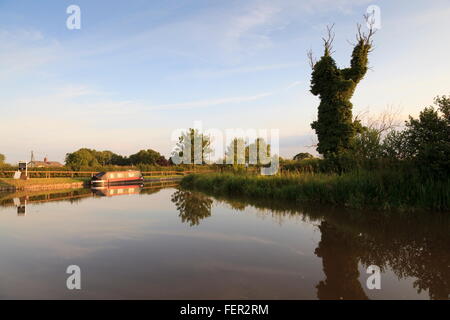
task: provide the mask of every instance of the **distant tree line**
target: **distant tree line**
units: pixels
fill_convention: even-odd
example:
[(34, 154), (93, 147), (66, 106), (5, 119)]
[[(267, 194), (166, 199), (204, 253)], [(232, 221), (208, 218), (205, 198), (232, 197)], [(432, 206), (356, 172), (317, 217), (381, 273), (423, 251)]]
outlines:
[[(263, 165), (270, 162), (271, 152), (270, 145), (262, 138), (257, 138), (252, 142), (240, 137), (235, 137), (227, 147), (223, 158), (218, 161), (219, 163), (233, 165)], [(213, 151), (211, 138), (195, 129), (191, 128), (181, 134), (172, 153), (171, 161), (174, 163), (192, 164), (206, 164), (210, 162), (209, 157)]]
[(65, 162), (66, 166), (78, 171), (80, 168), (85, 167), (116, 166), (150, 165), (159, 166), (166, 166), (171, 163), (162, 155), (158, 152), (151, 149), (143, 150), (129, 156), (124, 156), (108, 151), (98, 151), (93, 149), (83, 148), (75, 152), (66, 154)]
[(264, 165), (269, 163), (271, 159), (271, 146), (262, 138), (256, 138), (254, 142), (247, 141), (243, 138), (234, 138), (231, 142), (227, 147), (225, 154), (225, 163), (228, 164), (238, 165), (247, 164), (260, 165)]
[(211, 138), (198, 131), (197, 129), (190, 128), (186, 131), (181, 133), (181, 134), (172, 153), (171, 161), (177, 164), (206, 164), (208, 160), (208, 156), (214, 151), (211, 148)]

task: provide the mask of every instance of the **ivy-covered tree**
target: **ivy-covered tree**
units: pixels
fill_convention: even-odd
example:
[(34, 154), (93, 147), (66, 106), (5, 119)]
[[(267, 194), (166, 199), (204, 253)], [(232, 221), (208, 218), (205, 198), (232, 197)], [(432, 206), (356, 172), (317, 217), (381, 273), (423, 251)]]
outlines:
[(367, 34), (361, 31), (361, 25), (358, 24), (357, 42), (354, 47), (351, 60), (350, 67), (342, 69), (338, 68), (335, 61), (332, 56), (332, 44), (334, 39), (333, 26), (327, 28), (328, 36), (324, 39), (324, 53), (318, 62), (314, 60), (310, 51), (309, 56), (312, 69), (311, 89), (311, 93), (319, 97), (321, 101), (318, 110), (318, 119), (311, 124), (318, 137), (318, 141), (317, 151), (327, 157), (341, 153), (351, 149), (352, 141), (355, 135), (361, 128), (360, 122), (353, 121), (352, 110), (352, 104), (350, 100), (358, 83), (362, 80), (368, 69), (368, 55), (372, 47), (372, 37), (375, 31), (371, 26)]

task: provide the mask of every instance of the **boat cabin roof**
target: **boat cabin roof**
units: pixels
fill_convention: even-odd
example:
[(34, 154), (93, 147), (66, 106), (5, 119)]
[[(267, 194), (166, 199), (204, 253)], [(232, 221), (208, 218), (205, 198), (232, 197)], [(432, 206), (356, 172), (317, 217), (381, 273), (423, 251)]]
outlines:
[(95, 175), (94, 177), (97, 178), (124, 178), (137, 177), (141, 177), (142, 175), (140, 171), (134, 170), (129, 170), (125, 171), (117, 171), (101, 172)]

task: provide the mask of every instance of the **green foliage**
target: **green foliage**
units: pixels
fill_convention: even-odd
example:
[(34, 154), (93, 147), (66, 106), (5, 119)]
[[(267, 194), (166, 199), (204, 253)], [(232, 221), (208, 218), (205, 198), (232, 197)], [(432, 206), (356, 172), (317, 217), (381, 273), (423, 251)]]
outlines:
[(240, 196), (261, 199), (275, 199), (301, 203), (309, 203), (345, 206), (355, 208), (374, 208), (384, 210), (397, 210), (408, 211), (420, 209), (426, 210), (445, 211), (450, 210), (450, 195), (448, 191), (450, 187), (450, 181), (448, 177), (443, 181), (431, 179), (423, 179), (407, 171), (397, 170), (385, 170), (371, 171), (361, 170), (339, 175), (335, 174), (296, 174), (273, 176), (257, 176), (226, 174), (211, 174), (191, 175), (185, 176), (181, 182), (182, 187), (196, 189), (221, 195)]
[(372, 160), (381, 159), (383, 152), (381, 142), (381, 134), (377, 130), (369, 128), (364, 128), (361, 133), (357, 134), (352, 142), (352, 146), (351, 150), (353, 155), (360, 161)]
[(353, 50), (351, 62), (351, 67), (344, 69), (339, 69), (330, 54), (332, 37), (329, 33), (329, 39), (325, 41), (325, 52), (319, 61), (313, 64), (313, 69), (311, 83), (311, 93), (319, 97), (321, 101), (318, 110), (318, 119), (310, 125), (316, 132), (319, 141), (317, 151), (322, 154), (327, 158), (333, 154), (339, 154), (351, 149), (353, 139), (355, 135), (361, 127), (360, 123), (354, 123), (352, 115), (352, 104), (350, 100), (358, 83), (362, 80), (367, 70), (368, 60), (368, 54), (372, 46), (370, 36), (360, 35), (357, 43)]
[(410, 153), (414, 158), (415, 163), (420, 167), (425, 174), (430, 174), (438, 177), (443, 175), (447, 176), (450, 175), (450, 122), (449, 117), (450, 99), (444, 96), (435, 98), (435, 104), (438, 106), (437, 110), (432, 107), (425, 108), (420, 114), (418, 119), (410, 117), (406, 125), (406, 133), (408, 141), (408, 149)]
[(175, 205), (179, 212), (179, 216), (183, 223), (189, 223), (190, 227), (199, 225), (201, 220), (211, 216), (211, 212), (213, 201), (211, 198), (201, 193), (179, 190), (171, 195), (171, 200)]
[(153, 166), (164, 166), (168, 165), (168, 162), (162, 155), (155, 151), (150, 149), (146, 150), (142, 150), (128, 157), (121, 156), (110, 151), (99, 151), (83, 148), (75, 152), (66, 154), (65, 165), (73, 170), (79, 170), (83, 168), (102, 168), (114, 166), (150, 165)]
[(196, 129), (191, 128), (182, 133), (178, 141), (172, 154), (171, 160), (175, 163), (194, 164), (205, 164), (207, 161), (207, 156), (211, 154), (213, 150), (211, 148), (211, 141), (210, 137), (205, 135), (201, 133)]
[(128, 160), (129, 164), (133, 165), (134, 164), (139, 164), (160, 165), (166, 165), (168, 164), (166, 159), (160, 153), (150, 149), (146, 150), (142, 150), (137, 153), (130, 156)]
[(409, 150), (409, 146), (408, 137), (406, 131), (399, 131), (393, 130), (388, 133), (384, 139), (382, 144), (383, 156), (384, 157), (391, 160), (407, 160), (412, 158), (412, 154), (410, 148)]
[(280, 167), (282, 171), (290, 171), (300, 173), (317, 173), (322, 172), (322, 168), (321, 166), (323, 162), (323, 160), (318, 158), (311, 158), (313, 159), (293, 160), (280, 160)]
[(392, 131), (387, 134), (382, 144), (383, 156), (388, 159), (413, 163), (423, 176), (427, 176), (431, 175), (437, 178), (445, 177), (450, 175), (450, 119), (449, 121), (450, 98), (444, 96), (435, 98), (436, 109), (432, 106), (424, 109), (420, 114), (418, 120), (410, 116), (403, 131)]
[(240, 165), (244, 165), (246, 162), (246, 155), (248, 151), (245, 140), (242, 138), (234, 138), (231, 142), (229, 146), (227, 146), (227, 151), (226, 149), (225, 156), (226, 164)]
[(325, 159), (317, 159), (313, 166), (307, 162), (296, 162), (282, 161), (281, 166), (283, 170), (302, 172), (331, 173), (342, 173), (362, 169), (376, 170), (404, 168), (425, 178), (431, 176), (438, 180), (450, 176), (450, 98), (443, 96), (435, 98), (435, 107), (431, 106), (424, 109), (417, 119), (410, 117), (403, 130), (392, 130), (387, 132), (367, 127), (362, 127), (352, 140), (349, 149), (334, 153), (329, 153)]
[(245, 157), (246, 163), (258, 165), (258, 166), (263, 165), (270, 163), (271, 159), (271, 148), (269, 143), (268, 145), (263, 138), (257, 138), (254, 142), (245, 147)]
[(0, 154), (0, 165), (4, 164), (5, 162), (6, 157), (2, 154)]
[(309, 153), (299, 153), (297, 154), (293, 157), (293, 160), (297, 160), (312, 159), (315, 157)]
[(66, 165), (74, 170), (79, 170), (83, 167), (92, 167), (99, 166), (99, 163), (96, 157), (97, 153), (95, 150), (91, 150), (86, 148), (83, 148), (75, 152), (66, 154), (66, 158), (65, 161)]
[(271, 162), (271, 146), (262, 138), (256, 138), (253, 143), (246, 143), (243, 138), (235, 138), (230, 144), (227, 148), (225, 155), (226, 164), (232, 164), (235, 166), (247, 164), (255, 165), (259, 166), (266, 165)]

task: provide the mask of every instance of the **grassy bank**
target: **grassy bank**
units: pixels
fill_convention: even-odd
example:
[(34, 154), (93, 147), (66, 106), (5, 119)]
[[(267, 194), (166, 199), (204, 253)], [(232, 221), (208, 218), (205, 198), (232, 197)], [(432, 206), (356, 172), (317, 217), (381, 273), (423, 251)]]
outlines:
[(8, 189), (7, 188), (19, 190), (34, 189), (40, 187), (60, 186), (74, 184), (83, 184), (88, 180), (85, 178), (33, 178), (26, 180), (18, 180), (7, 178), (0, 178), (0, 188)]
[(253, 198), (275, 199), (301, 203), (312, 203), (343, 206), (359, 209), (363, 208), (410, 211), (415, 210), (449, 211), (450, 206), (450, 179), (443, 181), (428, 180), (424, 181), (415, 176), (392, 171), (369, 172), (365, 171), (353, 172), (340, 175), (332, 174), (295, 174), (279, 176), (257, 176), (226, 174), (213, 174), (191, 175), (185, 176), (181, 182), (182, 187), (210, 192), (216, 194), (243, 196)]

